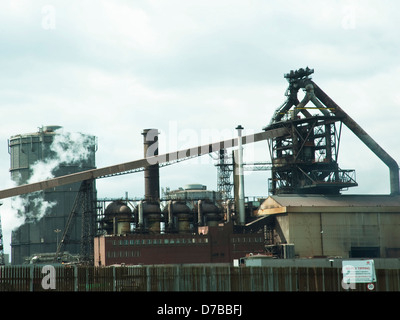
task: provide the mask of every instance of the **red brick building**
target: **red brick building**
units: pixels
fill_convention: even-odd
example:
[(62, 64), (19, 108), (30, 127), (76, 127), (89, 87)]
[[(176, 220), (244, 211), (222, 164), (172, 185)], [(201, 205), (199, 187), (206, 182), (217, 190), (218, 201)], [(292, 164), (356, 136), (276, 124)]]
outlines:
[(163, 264), (213, 263), (232, 263), (234, 259), (238, 259), (250, 253), (264, 253), (264, 243), (263, 234), (237, 234), (233, 233), (233, 226), (231, 222), (217, 226), (199, 227), (198, 234), (173, 233), (159, 234), (159, 233), (115, 235), (104, 235), (95, 238), (94, 242), (95, 266), (104, 266), (116, 264), (136, 265)]

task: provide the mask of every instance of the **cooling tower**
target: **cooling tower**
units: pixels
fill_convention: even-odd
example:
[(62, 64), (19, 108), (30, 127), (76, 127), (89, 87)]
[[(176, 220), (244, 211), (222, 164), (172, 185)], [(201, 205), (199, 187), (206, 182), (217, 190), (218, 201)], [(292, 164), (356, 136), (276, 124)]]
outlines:
[[(78, 172), (95, 168), (95, 153), (97, 149), (96, 137), (77, 133), (64, 133), (60, 126), (43, 126), (37, 132), (12, 136), (8, 143), (10, 158), (10, 171), (12, 180), (19, 185), (46, 179)], [(24, 264), (27, 258), (38, 253), (55, 253), (79, 189), (80, 182), (22, 196), (14, 200), (13, 206), (25, 219), (25, 223), (12, 232), (11, 246), (12, 264)], [(73, 254), (80, 254), (81, 230), (81, 212), (76, 217), (68, 241), (63, 250)]]

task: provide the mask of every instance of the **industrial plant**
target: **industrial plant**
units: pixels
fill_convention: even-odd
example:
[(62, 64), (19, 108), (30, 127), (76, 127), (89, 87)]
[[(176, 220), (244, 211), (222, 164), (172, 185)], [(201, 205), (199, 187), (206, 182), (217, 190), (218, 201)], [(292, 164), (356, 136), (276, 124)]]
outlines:
[[(96, 137), (82, 134), (79, 141), (70, 136), (60, 144), (65, 153), (79, 142), (85, 151), (84, 157), (58, 159), (53, 145), (61, 134), (59, 126), (42, 126), (38, 132), (14, 135), (9, 140), (10, 168), (11, 178), (18, 186), (0, 191), (0, 198), (21, 197), (26, 205), (19, 209), (26, 222), (12, 233), (12, 264), (52, 263), (57, 264), (81, 264), (94, 266), (141, 265), (234, 263), (247, 256), (263, 259), (328, 258), (400, 258), (400, 211), (399, 168), (397, 162), (312, 80), (313, 69), (306, 67), (283, 75), (289, 84), (285, 94), (286, 100), (273, 114), (269, 123), (256, 134), (242, 136), (243, 127), (236, 124), (238, 136), (227, 140), (159, 155), (158, 129), (143, 129), (143, 159), (96, 169), (95, 157), (97, 146)], [(340, 168), (338, 161), (339, 149), (343, 124), (389, 168), (390, 195), (345, 195), (347, 189), (357, 187), (355, 168)], [(209, 190), (207, 186), (189, 182), (176, 190), (160, 189), (160, 176), (165, 165), (178, 165), (182, 161), (211, 153), (219, 155), (215, 165), (218, 173), (217, 190)], [(96, 180), (123, 174), (144, 174), (144, 198), (121, 197), (117, 199), (101, 199), (97, 197)], [(248, 167), (266, 169), (271, 171), (266, 197), (249, 200), (245, 192), (244, 170)], [(268, 144), (263, 163), (244, 163), (243, 158), (243, 145), (267, 140)], [(34, 167), (41, 161), (48, 164), (50, 160), (58, 161), (52, 176), (40, 181), (33, 181)], [(300, 101), (297, 96), (300, 90), (305, 92), (304, 98)]]

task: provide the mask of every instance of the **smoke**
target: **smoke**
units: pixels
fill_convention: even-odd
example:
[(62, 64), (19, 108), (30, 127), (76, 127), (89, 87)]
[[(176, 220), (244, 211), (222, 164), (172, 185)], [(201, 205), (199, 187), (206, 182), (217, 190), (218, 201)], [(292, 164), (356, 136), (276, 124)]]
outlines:
[[(22, 181), (20, 176), (14, 176), (14, 181), (9, 181), (10, 187), (16, 186), (19, 183), (33, 183), (53, 178), (58, 175), (57, 172), (61, 167), (70, 166), (81, 166), (90, 156), (91, 151), (89, 147), (93, 145), (93, 137), (79, 133), (75, 133), (65, 132), (59, 128), (54, 136), (53, 140), (48, 149), (45, 159), (39, 160), (30, 166), (30, 178), (26, 181)], [(23, 195), (9, 199), (5, 199), (1, 208), (1, 214), (3, 229), (4, 240), (11, 239), (11, 232), (15, 230), (25, 223), (40, 221), (46, 215), (51, 213), (51, 209), (57, 205), (57, 201), (46, 201), (44, 191), (39, 191), (31, 194)]]
[[(33, 183), (53, 178), (57, 175), (57, 171), (61, 166), (80, 165), (89, 157), (90, 151), (88, 147), (91, 137), (80, 133), (63, 132), (62, 128), (57, 130), (49, 149), (48, 156), (44, 159), (39, 160), (30, 166), (30, 177), (26, 183)], [(24, 217), (26, 222), (35, 222), (39, 220), (51, 211), (50, 209), (57, 205), (57, 201), (46, 201), (44, 198), (44, 192), (41, 191), (14, 198), (12, 201), (12, 206), (17, 212), (18, 217)]]
[[(44, 200), (44, 196), (43, 192), (36, 192), (31, 194), (23, 196), (16, 197), (11, 200), (11, 209), (15, 210), (17, 218), (21, 222), (20, 224), (27, 222), (34, 222), (39, 220), (49, 212), (49, 210), (57, 204), (55, 201), (48, 201)], [(14, 227), (14, 229), (20, 226), (18, 225)]]
[(31, 174), (28, 183), (32, 183), (54, 178), (57, 170), (62, 166), (73, 165), (77, 165), (81, 166), (83, 162), (89, 158), (90, 152), (88, 145), (93, 144), (92, 137), (79, 133), (75, 133), (65, 132), (61, 129), (57, 130), (52, 143), (50, 146), (50, 156), (43, 160), (39, 160), (30, 166)]

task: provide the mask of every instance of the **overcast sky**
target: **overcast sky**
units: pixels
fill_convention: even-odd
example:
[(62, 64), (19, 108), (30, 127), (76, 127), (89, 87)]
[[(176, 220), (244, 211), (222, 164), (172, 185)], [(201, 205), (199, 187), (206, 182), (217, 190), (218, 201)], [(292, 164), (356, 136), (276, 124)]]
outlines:
[[(157, 128), (160, 132), (160, 153), (236, 136), (235, 127), (240, 123), (245, 129), (244, 134), (259, 132), (269, 121), (275, 109), (284, 102), (287, 83), (283, 75), (290, 70), (308, 66), (315, 69), (313, 80), (372, 136), (390, 155), (400, 162), (400, 94), (397, 86), (400, 82), (399, 43), (400, 23), (398, 19), (400, 4), (396, 1), (341, 1), (193, 0), (101, 1), (1, 0), (0, 5), (0, 103), (3, 122), (0, 128), (0, 189), (9, 187), (9, 155), (7, 151), (7, 139), (14, 134), (35, 132), (41, 125), (62, 125), (65, 131), (88, 133), (98, 137), (97, 168), (141, 158), (143, 154), (141, 131), (145, 128)], [(343, 128), (339, 164), (342, 169), (356, 169), (359, 186), (350, 193), (389, 193), (388, 168), (350, 132)], [(210, 189), (216, 189), (216, 169), (210, 156), (161, 169), (161, 186), (174, 189), (189, 183), (203, 183)], [(140, 196), (144, 193), (142, 173), (115, 178), (98, 180), (98, 197)], [(268, 172), (252, 173), (245, 178), (247, 195), (266, 196)], [(244, 148), (247, 160), (270, 161), (266, 141)], [(3, 209), (3, 229), (7, 230), (7, 212)]]

